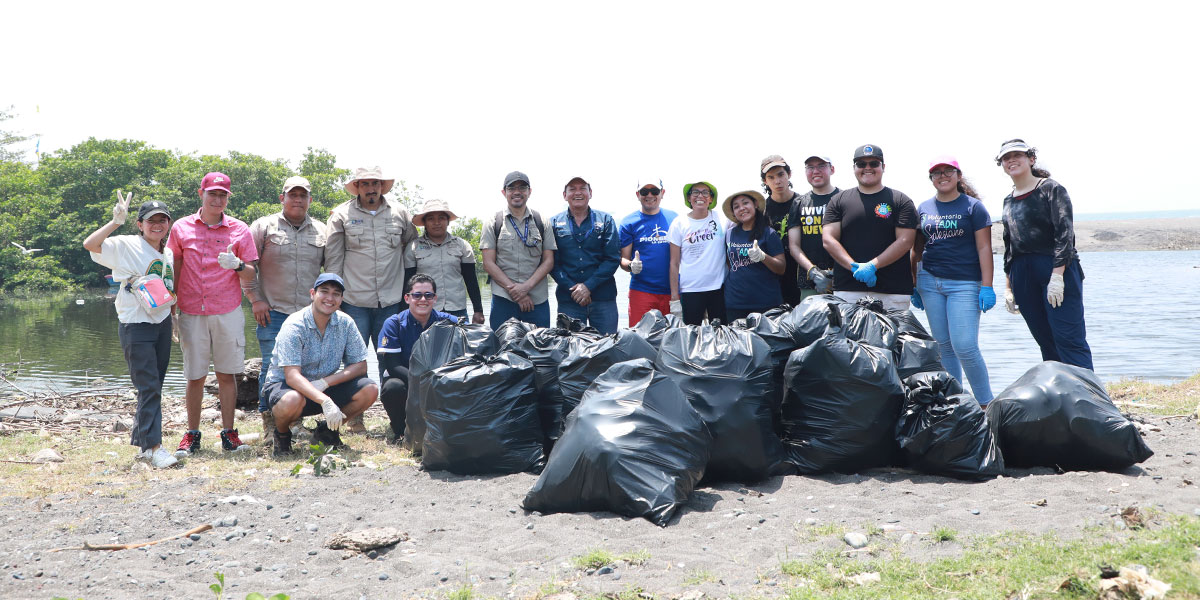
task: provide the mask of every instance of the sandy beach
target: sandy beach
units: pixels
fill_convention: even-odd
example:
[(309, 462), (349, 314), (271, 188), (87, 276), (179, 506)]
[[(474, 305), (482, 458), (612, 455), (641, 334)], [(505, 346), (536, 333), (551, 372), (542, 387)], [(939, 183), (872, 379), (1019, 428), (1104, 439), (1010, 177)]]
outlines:
[[(1165, 218), (1081, 221), (1075, 221), (1076, 249), (1081, 252), (1164, 250), (1200, 250), (1200, 217), (1185, 217), (1174, 219)], [(1002, 224), (998, 222), (993, 225), (993, 248), (997, 254), (1003, 253)]]

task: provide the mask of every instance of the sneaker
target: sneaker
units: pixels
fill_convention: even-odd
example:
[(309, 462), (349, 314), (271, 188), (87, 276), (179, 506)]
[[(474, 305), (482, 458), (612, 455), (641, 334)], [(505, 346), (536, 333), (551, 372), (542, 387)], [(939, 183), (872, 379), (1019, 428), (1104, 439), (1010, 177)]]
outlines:
[(327, 425), (325, 421), (319, 421), (313, 433), (313, 443), (322, 443), (327, 447), (335, 449), (346, 448), (340, 437), (339, 433), (330, 429)]
[(169, 468), (179, 463), (179, 461), (175, 456), (160, 445), (157, 450), (152, 450), (148, 449), (139, 454), (139, 458), (146, 460), (149, 464), (155, 468)]
[(174, 455), (177, 458), (183, 458), (200, 450), (201, 446), (201, 432), (197, 431), (187, 431), (182, 439)]
[(285, 433), (280, 432), (276, 429), (273, 433), (273, 456), (278, 457), (288, 456), (293, 453), (291, 444), (292, 442), (292, 434), (290, 431)]
[(234, 452), (248, 451), (252, 449), (248, 445), (241, 442), (238, 433), (236, 429), (222, 430), (221, 432), (222, 447), (224, 451)]

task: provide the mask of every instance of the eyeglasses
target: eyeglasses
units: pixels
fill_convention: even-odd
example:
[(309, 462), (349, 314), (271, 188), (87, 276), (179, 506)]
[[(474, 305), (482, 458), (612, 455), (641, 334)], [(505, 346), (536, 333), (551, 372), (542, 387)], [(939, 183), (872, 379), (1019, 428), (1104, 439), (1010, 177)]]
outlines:
[(661, 192), (661, 190), (656, 188), (643, 188), (638, 192), (641, 197), (646, 197), (650, 195), (659, 195)]
[(436, 296), (436, 292), (410, 292), (409, 295), (415, 300), (433, 300)]
[(939, 170), (931, 171), (930, 174), (931, 178), (937, 179), (938, 178), (947, 177), (957, 174), (957, 169), (950, 169), (946, 170)]
[(505, 190), (511, 192), (519, 192), (524, 193), (529, 192), (531, 186), (522, 184), (513, 184), (505, 187)]
[(707, 190), (700, 190), (694, 189), (689, 192), (689, 197), (710, 198), (712, 195), (711, 191)]
[(868, 168), (878, 168), (882, 163), (878, 160), (873, 160), (869, 161), (855, 161), (854, 166), (859, 169)]
[(830, 166), (829, 163), (823, 163), (819, 165), (806, 165), (805, 171), (810, 173), (813, 172), (828, 170)]

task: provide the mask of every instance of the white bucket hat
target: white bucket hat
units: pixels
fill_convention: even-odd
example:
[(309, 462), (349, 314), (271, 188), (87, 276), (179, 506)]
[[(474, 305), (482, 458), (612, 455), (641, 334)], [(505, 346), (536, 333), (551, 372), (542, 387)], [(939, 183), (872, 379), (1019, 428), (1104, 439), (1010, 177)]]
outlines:
[(439, 199), (429, 199), (423, 206), (420, 212), (416, 213), (411, 219), (412, 224), (419, 227), (424, 227), (424, 216), (431, 213), (438, 212), (443, 212), (447, 214), (450, 222), (459, 217), (449, 209), (448, 203)]
[(361, 180), (375, 179), (382, 182), (381, 194), (385, 194), (391, 190), (395, 181), (394, 179), (387, 179), (383, 177), (381, 167), (375, 166), (366, 168), (360, 167), (355, 170), (352, 179), (344, 185), (344, 189), (351, 194), (355, 196), (359, 195), (357, 182)]

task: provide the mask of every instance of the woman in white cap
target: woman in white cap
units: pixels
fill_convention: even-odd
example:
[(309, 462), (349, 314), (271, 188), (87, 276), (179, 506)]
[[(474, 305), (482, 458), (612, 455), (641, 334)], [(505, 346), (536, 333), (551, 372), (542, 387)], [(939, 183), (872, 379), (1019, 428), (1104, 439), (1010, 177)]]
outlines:
[(785, 272), (784, 248), (779, 235), (771, 226), (765, 215), (766, 201), (762, 194), (752, 189), (729, 195), (723, 202), (722, 211), (732, 224), (727, 232), (726, 249), (728, 269), (724, 286), (724, 296), (727, 323), (743, 318), (751, 313), (760, 313), (783, 304), (779, 276)]
[(672, 222), (668, 232), (670, 247), (670, 266), (671, 312), (682, 318), (686, 324), (699, 325), (705, 319), (725, 319), (724, 293), (722, 289), (726, 272), (724, 243), (726, 226), (722, 218), (710, 210), (716, 205), (716, 188), (708, 182), (700, 181), (684, 185), (683, 193), (690, 212), (679, 216)]
[(1037, 165), (1036, 149), (1020, 139), (1005, 141), (996, 156), (996, 162), (1013, 181), (1013, 189), (1003, 202), (1004, 270), (1007, 276), (1006, 309), (1022, 315), (1045, 360), (1053, 360), (1089, 369), (1093, 368), (1091, 352), (1087, 342), (1082, 297), (1083, 274), (1075, 246), (1072, 203), (1066, 189), (1050, 177), (1050, 173)]
[(911, 300), (912, 307), (926, 311), (931, 332), (938, 344), (943, 368), (956, 379), (962, 381), (964, 371), (976, 400), (985, 407), (993, 398), (987, 368), (978, 344), (979, 315), (995, 306), (996, 296), (992, 288), (993, 268), (991, 217), (975, 191), (963, 177), (957, 161), (951, 157), (940, 157), (930, 162), (929, 175), (937, 194), (918, 206), (919, 226), (910, 258), (916, 284)]
[(109, 236), (126, 222), (132, 193), (123, 196), (119, 190), (111, 221), (89, 235), (82, 243), (94, 262), (113, 269), (113, 279), (121, 284), (114, 303), (119, 321), (118, 335), (137, 394), (135, 422), (131, 430), (131, 444), (139, 448), (138, 458), (157, 468), (165, 468), (177, 464), (177, 458), (162, 446), (161, 391), (170, 360), (172, 341), (171, 306), (174, 302), (173, 252), (165, 245), (171, 226), (170, 211), (162, 201), (148, 201), (142, 204), (137, 215), (138, 235)]
[(424, 228), (422, 235), (411, 242), (405, 256), (405, 283), (417, 272), (428, 274), (434, 278), (439, 295), (433, 309), (454, 315), (464, 322), (467, 318), (466, 303), (469, 296), (473, 308), (472, 323), (484, 324), (484, 316), (479, 285), (477, 277), (474, 251), (469, 242), (448, 232), (449, 224), (458, 218), (445, 201), (431, 198), (411, 220), (413, 225)]

